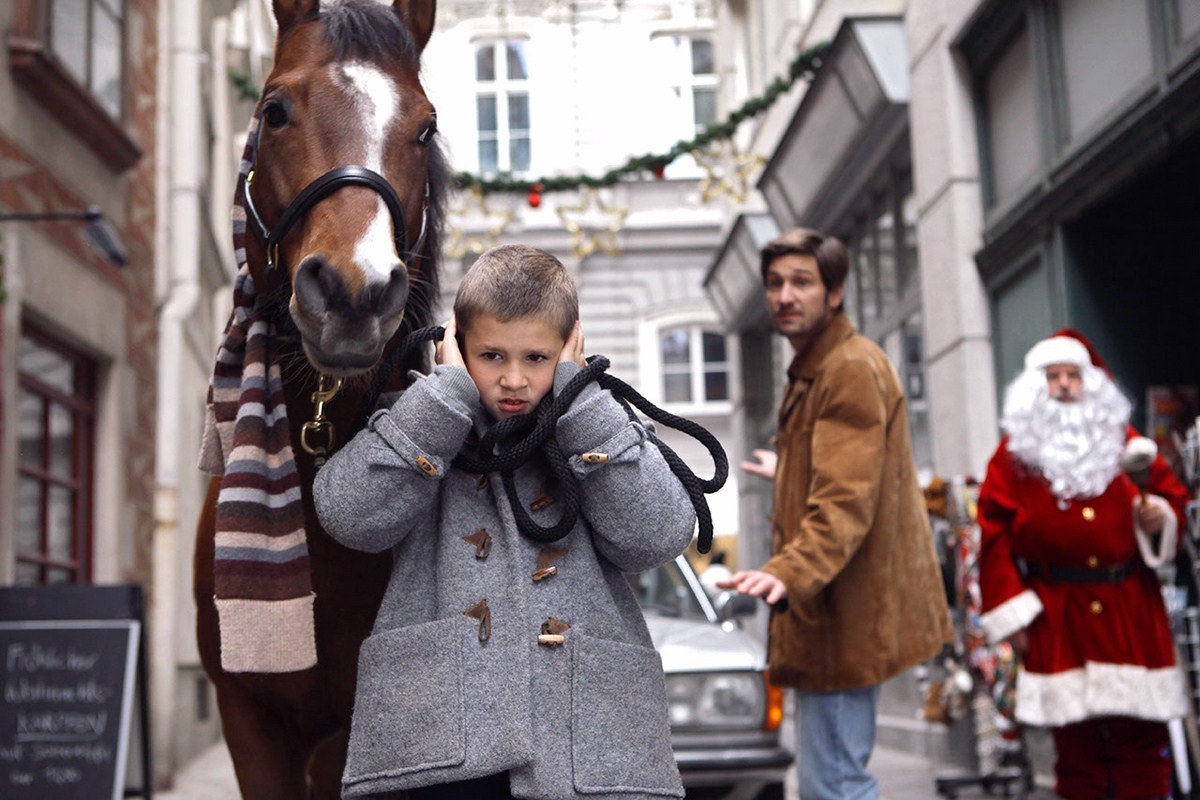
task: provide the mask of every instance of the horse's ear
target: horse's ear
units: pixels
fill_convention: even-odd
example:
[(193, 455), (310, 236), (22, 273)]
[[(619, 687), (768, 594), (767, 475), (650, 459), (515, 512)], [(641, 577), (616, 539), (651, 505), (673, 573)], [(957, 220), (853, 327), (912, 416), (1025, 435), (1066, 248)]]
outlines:
[(289, 29), (302, 22), (316, 17), (319, 13), (320, 0), (272, 0), (273, 9), (280, 37), (284, 36)]
[(393, 8), (397, 15), (404, 21), (411, 31), (419, 49), (423, 50), (431, 35), (434, 27), (436, 11), (436, 0), (393, 0)]

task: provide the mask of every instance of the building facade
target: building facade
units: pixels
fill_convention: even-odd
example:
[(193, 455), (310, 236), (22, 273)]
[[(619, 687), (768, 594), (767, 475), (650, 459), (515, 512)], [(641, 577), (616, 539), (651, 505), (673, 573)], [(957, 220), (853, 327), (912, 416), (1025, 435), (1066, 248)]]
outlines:
[[(999, 437), (997, 421), (1003, 387), (1015, 376), (1027, 347), (1063, 326), (1075, 327), (1091, 339), (1136, 405), (1134, 423), (1170, 449), (1170, 428), (1195, 418), (1198, 368), (1191, 311), (1197, 295), (1195, 229), (1200, 73), (1200, 8), (1185, 0), (1040, 0), (965, 2), (767, 2), (718, 4), (718, 27), (724, 31), (718, 60), (738, 65), (746, 80), (721, 82), (722, 109), (760, 88), (794, 53), (823, 41), (830, 45), (818, 75), (750, 126), (749, 141), (767, 160), (757, 182), (763, 205), (744, 207), (725, 221), (723, 241), (705, 277), (705, 288), (742, 346), (741, 400), (734, 410), (735, 458), (770, 440), (782, 374), (790, 356), (770, 332), (757, 271), (756, 251), (775, 231), (795, 226), (818, 227), (847, 241), (855, 258), (845, 306), (858, 328), (887, 350), (906, 388), (917, 463), (925, 476), (980, 476)], [(742, 556), (758, 560), (770, 539), (764, 521), (770, 500), (764, 488), (745, 483), (741, 499)]]
[[(159, 32), (157, 0), (102, 0), (85, 16), (52, 0), (24, 0), (0, 5), (0, 30), (4, 35), (5, 66), (0, 75), (0, 219), (0, 294), (0, 585), (136, 583), (147, 587), (147, 601), (153, 601), (156, 392), (158, 357), (155, 294), (158, 213), (155, 176), (161, 164), (157, 124)], [(146, 620), (151, 631), (162, 627), (152, 612)], [(101, 215), (93, 219), (69, 219), (82, 211)]]
[(3, 435), (0, 439), (0, 582), (25, 584), (144, 580), (150, 575), (153, 510), (156, 339), (154, 309), (157, 3), (111, 2), (91, 20), (63, 26), (50, 24), (55, 4), (46, 0), (4, 4), (0, 24), (5, 33), (7, 67), (0, 76), (0, 140), (4, 169), (0, 176), (0, 206), (4, 214), (49, 214), (98, 207), (124, 247), (125, 258), (109, 259), (89, 246), (80, 221), (12, 221), (3, 224), (3, 343), (0, 351)]
[[(219, 718), (196, 651), (191, 571), (193, 533), (207, 483), (196, 467), (207, 384), (218, 334), (228, 313), (233, 264), (229, 219), (234, 177), (254, 99), (238, 87), (262, 80), (273, 37), (270, 7), (264, 0), (94, 0), (85, 15), (61, 0), (19, 0), (0, 5), (7, 65), (0, 76), (0, 217), (21, 215), (0, 225), (0, 585), (140, 584), (145, 592), (151, 743), (155, 784), (166, 787), (177, 767), (219, 736)], [(97, 244), (85, 219), (43, 220), (40, 216), (91, 209), (98, 209), (112, 236)]]
[[(724, 223), (725, 238), (704, 282), (728, 327), (740, 334), (743, 365), (772, 347), (753, 255), (775, 230), (801, 224), (821, 228), (847, 241), (856, 257), (846, 307), (860, 330), (885, 346), (908, 390), (916, 457), (925, 474), (978, 476), (996, 442), (999, 396), (1030, 344), (1063, 326), (1076, 327), (1093, 340), (1137, 405), (1135, 423), (1153, 428), (1154, 401), (1166, 390), (1194, 399), (1197, 370), (1187, 319), (1197, 281), (1188, 215), (1194, 210), (1196, 115), (1192, 112), (1200, 50), (1196, 6), (1174, 0), (941, 4), (916, 0), (906, 3), (727, 3), (720, 9), (727, 58), (760, 82), (796, 51), (825, 40), (830, 43), (825, 65), (812, 82), (755, 123), (750, 142), (768, 158), (757, 183), (765, 208), (745, 208)], [(743, 373), (740, 450), (763, 445), (773, 428), (769, 396), (777, 396), (781, 355), (775, 345), (774, 370)], [(774, 59), (756, 54), (764, 31), (780, 31)], [(752, 494), (743, 505), (743, 530), (760, 517)]]
[(1008, 381), (1036, 332), (1069, 324), (1090, 337), (1116, 377), (1136, 402), (1135, 423), (1154, 436), (1161, 390), (1174, 389), (1190, 397), (1192, 417), (1200, 367), (1191, 320), (1198, 287), (1195, 217), (1200, 123), (1196, 100), (1200, 85), (1200, 7), (1183, 0), (1084, 3), (1076, 0), (981, 4), (963, 20), (950, 19), (944, 46), (960, 66), (957, 81), (969, 101), (977, 145), (981, 219), (979, 244), (972, 255), (988, 301), (996, 375)]

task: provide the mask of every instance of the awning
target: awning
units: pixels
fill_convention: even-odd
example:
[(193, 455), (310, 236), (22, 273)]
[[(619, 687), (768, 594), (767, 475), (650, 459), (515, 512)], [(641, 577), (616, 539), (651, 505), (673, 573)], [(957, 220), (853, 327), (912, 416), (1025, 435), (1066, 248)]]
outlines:
[(764, 303), (759, 264), (759, 250), (779, 233), (778, 227), (770, 215), (762, 212), (739, 214), (707, 274), (703, 285), (728, 330), (745, 330), (767, 325), (769, 321)]
[(782, 229), (804, 225), (837, 234), (839, 216), (855, 200), (899, 142), (907, 142), (909, 83), (904, 24), (900, 17), (849, 18), (842, 23), (809, 90), (802, 97), (776, 151), (769, 160), (757, 184), (771, 213), (742, 213), (737, 217), (704, 280), (705, 288), (729, 330), (744, 330), (769, 326), (759, 272), (759, 249)]
[(822, 67), (798, 105), (794, 115), (757, 184), (773, 216), (784, 229), (801, 225), (835, 233), (846, 206), (852, 203), (883, 161), (908, 132), (907, 109), (910, 93), (907, 47), (903, 22), (899, 17), (846, 18), (837, 32)]

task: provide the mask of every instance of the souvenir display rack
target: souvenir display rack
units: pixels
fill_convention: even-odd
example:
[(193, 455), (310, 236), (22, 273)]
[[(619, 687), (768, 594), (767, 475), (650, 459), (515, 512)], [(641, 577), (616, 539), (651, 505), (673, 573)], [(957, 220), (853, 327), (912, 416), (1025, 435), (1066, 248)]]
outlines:
[[(1186, 532), (1181, 538), (1182, 558), (1190, 568), (1183, 575), (1165, 582), (1164, 593), (1180, 661), (1185, 671), (1189, 693), (1189, 714), (1185, 719), (1171, 724), (1174, 749), (1177, 754), (1186, 750), (1190, 758), (1176, 758), (1176, 771), (1183, 791), (1190, 791), (1196, 783), (1192, 776), (1200, 776), (1200, 730), (1196, 721), (1200, 716), (1200, 590), (1200, 416), (1181, 438), (1172, 431), (1175, 447), (1180, 456), (1182, 478), (1192, 496), (1187, 508)], [(1191, 774), (1186, 774), (1189, 764)]]
[[(955, 644), (933, 666), (940, 679), (930, 682), (930, 691), (939, 695), (927, 697), (926, 718), (931, 719), (930, 707), (938, 708), (943, 718), (937, 720), (949, 725), (965, 724), (973, 743), (969, 769), (939, 770), (935, 778), (935, 788), (940, 797), (955, 798), (962, 789), (981, 786), (988, 795), (998, 791), (1004, 797), (1022, 798), (1033, 788), (1032, 770), (1026, 754), (1020, 728), (1013, 716), (1013, 700), (1018, 661), (1008, 644), (989, 645), (980, 624), (981, 603), (978, 568), (979, 530), (976, 520), (977, 483), (971, 478), (957, 477), (944, 484), (945, 500), (942, 515), (947, 525), (935, 525), (943, 533), (939, 542), (955, 630)], [(941, 510), (930, 505), (934, 516)]]

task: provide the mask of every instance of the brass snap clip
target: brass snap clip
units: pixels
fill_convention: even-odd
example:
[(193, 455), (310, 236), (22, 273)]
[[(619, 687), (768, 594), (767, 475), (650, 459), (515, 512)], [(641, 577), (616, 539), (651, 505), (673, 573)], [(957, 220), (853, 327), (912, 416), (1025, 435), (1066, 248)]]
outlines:
[[(314, 466), (319, 467), (325, 463), (327, 454), (334, 444), (335, 431), (332, 422), (326, 419), (324, 413), (324, 405), (337, 394), (343, 383), (343, 379), (321, 375), (318, 379), (318, 389), (311, 395), (314, 406), (313, 418), (302, 425), (300, 436), (300, 443), (305, 452), (314, 457)], [(315, 436), (323, 437), (323, 441), (313, 442), (310, 437)]]

